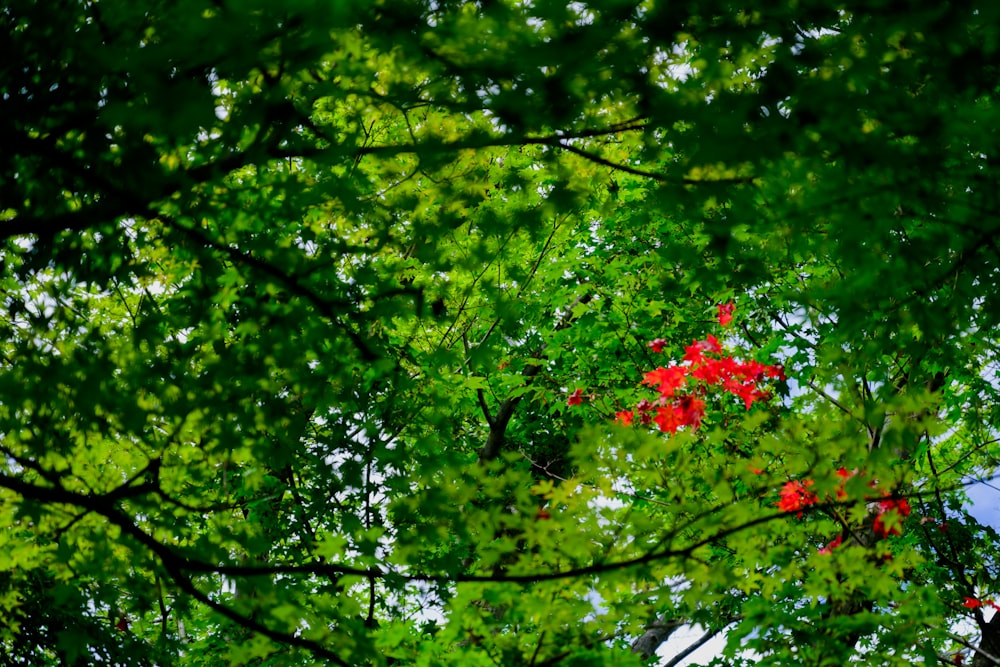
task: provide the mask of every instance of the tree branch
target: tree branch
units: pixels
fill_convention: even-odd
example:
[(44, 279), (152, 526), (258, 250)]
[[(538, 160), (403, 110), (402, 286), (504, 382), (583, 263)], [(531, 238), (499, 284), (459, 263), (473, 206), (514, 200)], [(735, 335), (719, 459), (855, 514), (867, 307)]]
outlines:
[(721, 633), (724, 628), (709, 630), (703, 634), (699, 639), (677, 654), (662, 667), (675, 667), (684, 659), (695, 651), (703, 646), (714, 637)]
[(639, 654), (643, 660), (648, 660), (655, 654), (659, 647), (675, 632), (685, 624), (679, 621), (669, 621), (664, 617), (660, 617), (657, 621), (647, 626), (646, 632), (634, 640), (631, 645), (631, 652)]

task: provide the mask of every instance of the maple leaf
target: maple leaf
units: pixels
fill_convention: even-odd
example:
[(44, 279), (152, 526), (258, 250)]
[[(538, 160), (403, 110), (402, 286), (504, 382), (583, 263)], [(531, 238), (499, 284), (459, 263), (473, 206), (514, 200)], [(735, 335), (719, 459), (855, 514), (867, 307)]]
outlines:
[(615, 416), (615, 422), (623, 426), (628, 426), (632, 425), (634, 417), (634, 412), (630, 410), (624, 410), (616, 413)]
[(800, 481), (790, 481), (785, 484), (779, 494), (779, 500), (775, 503), (781, 511), (790, 512), (799, 512), (800, 517), (802, 509), (817, 502), (817, 498), (816, 494), (807, 488), (813, 485), (813, 480), (806, 480), (804, 483)]
[(721, 385), (724, 390), (731, 391), (730, 386), (736, 386), (741, 382), (740, 365), (736, 360), (731, 357), (724, 357), (720, 359), (707, 359), (697, 370), (696, 375), (709, 384)]
[(719, 360), (705, 359), (701, 363), (693, 367), (691, 372), (692, 376), (710, 385), (717, 384), (721, 381), (723, 377), (724, 369)]
[(570, 407), (582, 404), (583, 396), (583, 390), (578, 388), (568, 397), (567, 403)]
[(698, 428), (705, 413), (706, 404), (701, 400), (692, 396), (683, 396), (678, 401), (675, 407), (684, 425), (690, 426), (694, 429)]
[(724, 383), (724, 389), (735, 395), (743, 400), (748, 411), (756, 400), (766, 400), (768, 394), (757, 389), (753, 383), (744, 383), (734, 380), (730, 380)]
[(708, 335), (705, 341), (693, 341), (691, 345), (685, 348), (685, 360), (693, 364), (703, 364), (709, 361), (704, 358), (704, 353), (707, 352), (718, 354), (722, 354), (722, 349), (718, 339), (711, 335)]
[(901, 516), (909, 516), (912, 510), (907, 500), (905, 499), (891, 499), (880, 502), (880, 508), (884, 511), (896, 510)]
[(685, 354), (683, 358), (685, 361), (692, 365), (701, 364), (705, 361), (703, 354), (704, 350), (701, 343), (695, 341), (690, 346), (685, 347)]
[[(880, 514), (876, 516), (873, 526), (873, 531), (877, 534), (884, 538), (893, 535), (901, 535), (901, 530), (899, 524), (901, 518), (907, 516), (912, 512), (909, 503), (905, 499), (893, 500), (891, 499), (880, 502)], [(898, 516), (891, 527), (886, 526), (884, 518), (886, 514), (892, 512)]]
[(750, 360), (739, 365), (739, 374), (745, 378), (756, 382), (761, 381), (765, 378), (768, 368), (766, 365), (756, 361)]
[(678, 428), (684, 425), (683, 416), (673, 405), (665, 407), (660, 407), (656, 409), (656, 415), (653, 420), (659, 427), (661, 431), (665, 432), (676, 433)]
[(822, 555), (828, 555), (832, 554), (832, 550), (838, 547), (842, 544), (842, 535), (838, 535), (835, 539), (830, 542), (827, 546), (819, 550), (818, 553)]
[(721, 326), (727, 326), (732, 321), (735, 308), (734, 303), (730, 302), (726, 304), (718, 304), (718, 320)]
[(786, 377), (783, 365), (775, 365), (767, 366), (765, 371), (768, 376), (782, 381), (786, 380)]
[(660, 393), (661, 397), (668, 398), (673, 396), (676, 390), (685, 384), (687, 369), (679, 366), (673, 366), (665, 368), (660, 367), (645, 374), (642, 383), (651, 386), (655, 386)]
[(648, 347), (655, 353), (661, 353), (667, 344), (666, 339), (658, 338), (648, 343)]
[(844, 499), (848, 495), (844, 488), (847, 480), (854, 475), (854, 472), (848, 470), (842, 466), (835, 473), (841, 480), (836, 491), (836, 495), (838, 499)]

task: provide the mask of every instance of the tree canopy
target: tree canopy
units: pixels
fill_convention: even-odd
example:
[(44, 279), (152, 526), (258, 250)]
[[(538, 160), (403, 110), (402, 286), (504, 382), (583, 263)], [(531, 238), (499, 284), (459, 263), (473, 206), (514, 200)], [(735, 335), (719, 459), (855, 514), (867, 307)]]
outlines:
[[(679, 665), (698, 644), (722, 637), (714, 665), (1000, 664), (998, 533), (970, 514), (965, 488), (998, 468), (1000, 289), (1000, 4), (978, 0), (727, 2), (488, 0), (469, 2), (7, 0), (0, 9), (6, 56), (0, 64), (0, 528), (0, 665)], [(704, 635), (691, 646), (676, 641), (678, 628), (698, 626)]]

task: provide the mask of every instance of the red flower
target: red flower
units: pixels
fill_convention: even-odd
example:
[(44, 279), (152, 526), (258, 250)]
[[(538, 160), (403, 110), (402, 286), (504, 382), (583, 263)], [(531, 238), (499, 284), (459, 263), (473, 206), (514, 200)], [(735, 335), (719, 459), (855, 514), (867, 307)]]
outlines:
[(781, 511), (792, 512), (799, 512), (800, 516), (802, 509), (817, 502), (817, 497), (815, 493), (807, 490), (813, 484), (813, 480), (806, 480), (804, 483), (799, 481), (790, 481), (785, 484), (779, 494), (780, 499), (776, 504)]
[(632, 425), (634, 417), (634, 412), (630, 410), (624, 410), (616, 413), (615, 416), (615, 422), (623, 426), (628, 426)]
[(578, 388), (568, 397), (567, 405), (571, 407), (582, 404), (583, 396), (583, 390)]
[(735, 307), (733, 303), (731, 302), (725, 304), (718, 304), (718, 320), (721, 326), (727, 326), (732, 320)]
[(666, 339), (658, 338), (648, 343), (648, 347), (651, 348), (654, 353), (658, 353), (662, 352), (667, 343)]

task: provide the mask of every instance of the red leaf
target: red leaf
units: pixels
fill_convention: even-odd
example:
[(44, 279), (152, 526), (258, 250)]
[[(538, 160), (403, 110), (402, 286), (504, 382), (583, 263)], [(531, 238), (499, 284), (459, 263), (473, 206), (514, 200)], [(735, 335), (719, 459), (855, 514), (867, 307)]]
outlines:
[(806, 480), (804, 483), (799, 481), (791, 481), (787, 482), (779, 493), (779, 501), (775, 503), (781, 511), (792, 512), (801, 512), (803, 508), (816, 503), (818, 499), (815, 493), (807, 489), (814, 484), (812, 480)]
[(836, 497), (839, 499), (843, 499), (847, 497), (847, 493), (844, 488), (846, 481), (855, 474), (851, 471), (848, 471), (845, 467), (841, 466), (836, 472), (836, 475), (842, 479), (838, 486), (836, 492)]
[(820, 549), (818, 553), (824, 555), (828, 555), (832, 554), (832, 550), (838, 547), (842, 544), (842, 535), (839, 535), (825, 547)]
[(685, 354), (683, 359), (690, 364), (694, 365), (703, 363), (705, 361), (703, 354), (705, 348), (698, 341), (693, 341), (691, 345), (685, 348)]
[(725, 304), (718, 304), (718, 320), (721, 326), (727, 326), (732, 320), (735, 307), (733, 303), (731, 302)]
[(682, 414), (672, 406), (660, 407), (656, 409), (656, 416), (653, 420), (659, 427), (661, 431), (666, 432), (675, 433), (679, 427), (684, 425)]
[(911, 513), (911, 509), (909, 503), (905, 499), (891, 500), (882, 500), (879, 504), (881, 512), (876, 517), (873, 526), (873, 530), (883, 538), (893, 535), (901, 535), (898, 519), (891, 528), (886, 527), (883, 517), (889, 512), (893, 512), (901, 519)]
[(642, 383), (651, 386), (655, 386), (662, 397), (668, 398), (673, 396), (676, 389), (680, 388), (685, 384), (687, 369), (680, 366), (673, 366), (665, 368), (660, 367), (645, 374)]
[(567, 403), (570, 407), (582, 404), (583, 396), (583, 389), (576, 389), (568, 398)]
[(694, 429), (698, 428), (705, 413), (706, 404), (701, 400), (692, 396), (683, 396), (676, 403), (675, 408), (678, 412), (683, 425), (690, 426)]
[(615, 418), (615, 422), (623, 426), (628, 426), (632, 425), (634, 417), (634, 412), (630, 410), (624, 410), (616, 413)]

